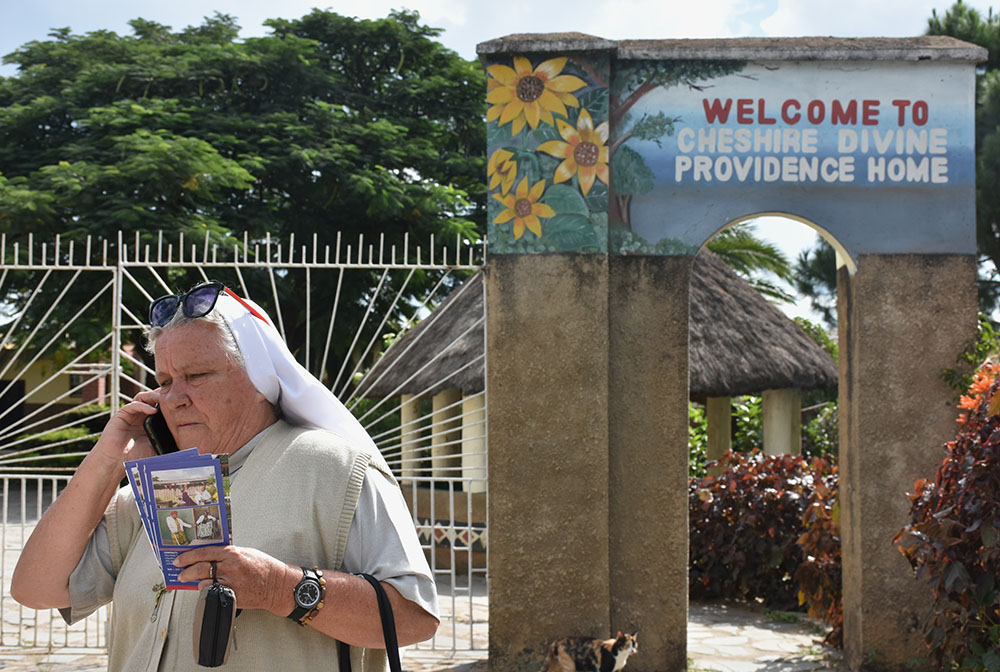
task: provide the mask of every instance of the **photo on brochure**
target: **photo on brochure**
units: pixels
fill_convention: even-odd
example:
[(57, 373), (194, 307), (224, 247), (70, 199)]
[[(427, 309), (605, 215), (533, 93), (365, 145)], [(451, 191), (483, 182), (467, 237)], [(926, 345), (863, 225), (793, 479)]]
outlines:
[(181, 582), (178, 577), (181, 570), (173, 566), (173, 560), (186, 550), (205, 545), (225, 545), (230, 543), (228, 499), (228, 459), (222, 461), (211, 455), (201, 455), (194, 449), (186, 451), (126, 462), (126, 473), (136, 497), (136, 503), (149, 539), (158, 559), (167, 589), (196, 589), (197, 582)]

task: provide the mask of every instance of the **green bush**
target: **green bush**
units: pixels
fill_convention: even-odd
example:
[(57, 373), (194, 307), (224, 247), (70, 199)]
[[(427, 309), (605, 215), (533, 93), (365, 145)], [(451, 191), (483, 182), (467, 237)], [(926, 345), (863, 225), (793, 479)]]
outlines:
[(804, 422), (802, 430), (802, 454), (807, 457), (837, 457), (839, 449), (838, 403), (834, 401), (827, 403), (813, 415)]
[(732, 416), (735, 422), (732, 445), (735, 452), (748, 452), (761, 447), (763, 443), (763, 423), (762, 400), (761, 396), (744, 396), (733, 399)]
[(707, 425), (705, 408), (689, 402), (689, 477), (700, 478), (706, 475), (707, 451)]
[(727, 452), (719, 462), (722, 472), (717, 476), (691, 480), (689, 492), (690, 546), (689, 586), (692, 597), (757, 600), (774, 609), (793, 609), (800, 606), (800, 587), (794, 577), (806, 557), (797, 542), (807, 530), (802, 521), (814, 499), (817, 484), (836, 472), (825, 459), (807, 460), (797, 455), (767, 456), (755, 450), (748, 453)]
[(95, 435), (85, 426), (75, 426), (38, 434), (26, 434), (17, 438), (26, 440), (14, 447), (18, 452), (35, 448), (40, 449), (17, 456), (21, 458), (43, 458), (13, 463), (13, 466), (76, 468), (84, 457), (77, 455), (66, 455), (70, 453), (88, 452), (96, 443), (99, 437)]
[(1000, 400), (997, 394), (1000, 365), (990, 364), (979, 370), (958, 406), (967, 412), (960, 417), (961, 426), (955, 439), (946, 445), (946, 453), (934, 480), (918, 479), (911, 494), (911, 519), (893, 541), (913, 567), (915, 577), (929, 589), (933, 598), (933, 609), (924, 631), (931, 661), (937, 666), (994, 672), (1000, 668), (1000, 532)]

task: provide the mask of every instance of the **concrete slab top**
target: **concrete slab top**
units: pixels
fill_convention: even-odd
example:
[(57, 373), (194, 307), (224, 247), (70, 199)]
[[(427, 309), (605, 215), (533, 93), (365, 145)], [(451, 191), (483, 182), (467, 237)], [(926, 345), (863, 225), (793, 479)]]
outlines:
[(620, 59), (653, 60), (683, 60), (710, 59), (772, 61), (954, 61), (974, 63), (986, 62), (988, 55), (987, 49), (946, 36), (922, 36), (905, 38), (783, 37), (779, 38), (763, 37), (705, 39), (624, 40), (616, 41), (580, 33), (534, 33), (514, 34), (477, 44), (477, 53), (481, 56), (506, 53), (537, 53), (595, 51), (611, 51)]

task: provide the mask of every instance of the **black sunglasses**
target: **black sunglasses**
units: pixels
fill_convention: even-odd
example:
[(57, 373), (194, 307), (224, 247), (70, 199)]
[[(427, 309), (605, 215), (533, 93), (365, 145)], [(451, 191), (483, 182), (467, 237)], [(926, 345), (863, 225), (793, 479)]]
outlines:
[(241, 303), (251, 314), (267, 323), (267, 320), (260, 313), (220, 282), (208, 282), (197, 285), (184, 294), (173, 294), (159, 297), (150, 304), (149, 313), (149, 323), (154, 327), (161, 327), (167, 324), (173, 317), (179, 306), (183, 309), (185, 315), (190, 318), (197, 318), (205, 316), (213, 310), (221, 293), (225, 292)]

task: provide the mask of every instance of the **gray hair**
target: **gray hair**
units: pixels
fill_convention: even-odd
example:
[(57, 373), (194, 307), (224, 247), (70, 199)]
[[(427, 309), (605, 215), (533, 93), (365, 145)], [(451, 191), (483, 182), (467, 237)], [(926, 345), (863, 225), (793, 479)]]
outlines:
[(219, 343), (230, 360), (241, 368), (246, 370), (245, 362), (234, 335), (230, 327), (221, 314), (213, 310), (204, 316), (197, 318), (188, 317), (179, 305), (178, 308), (170, 320), (164, 325), (160, 327), (151, 326), (144, 328), (144, 334), (146, 341), (145, 350), (155, 357), (155, 347), (157, 339), (164, 333), (179, 326), (199, 320), (214, 325), (217, 331)]

